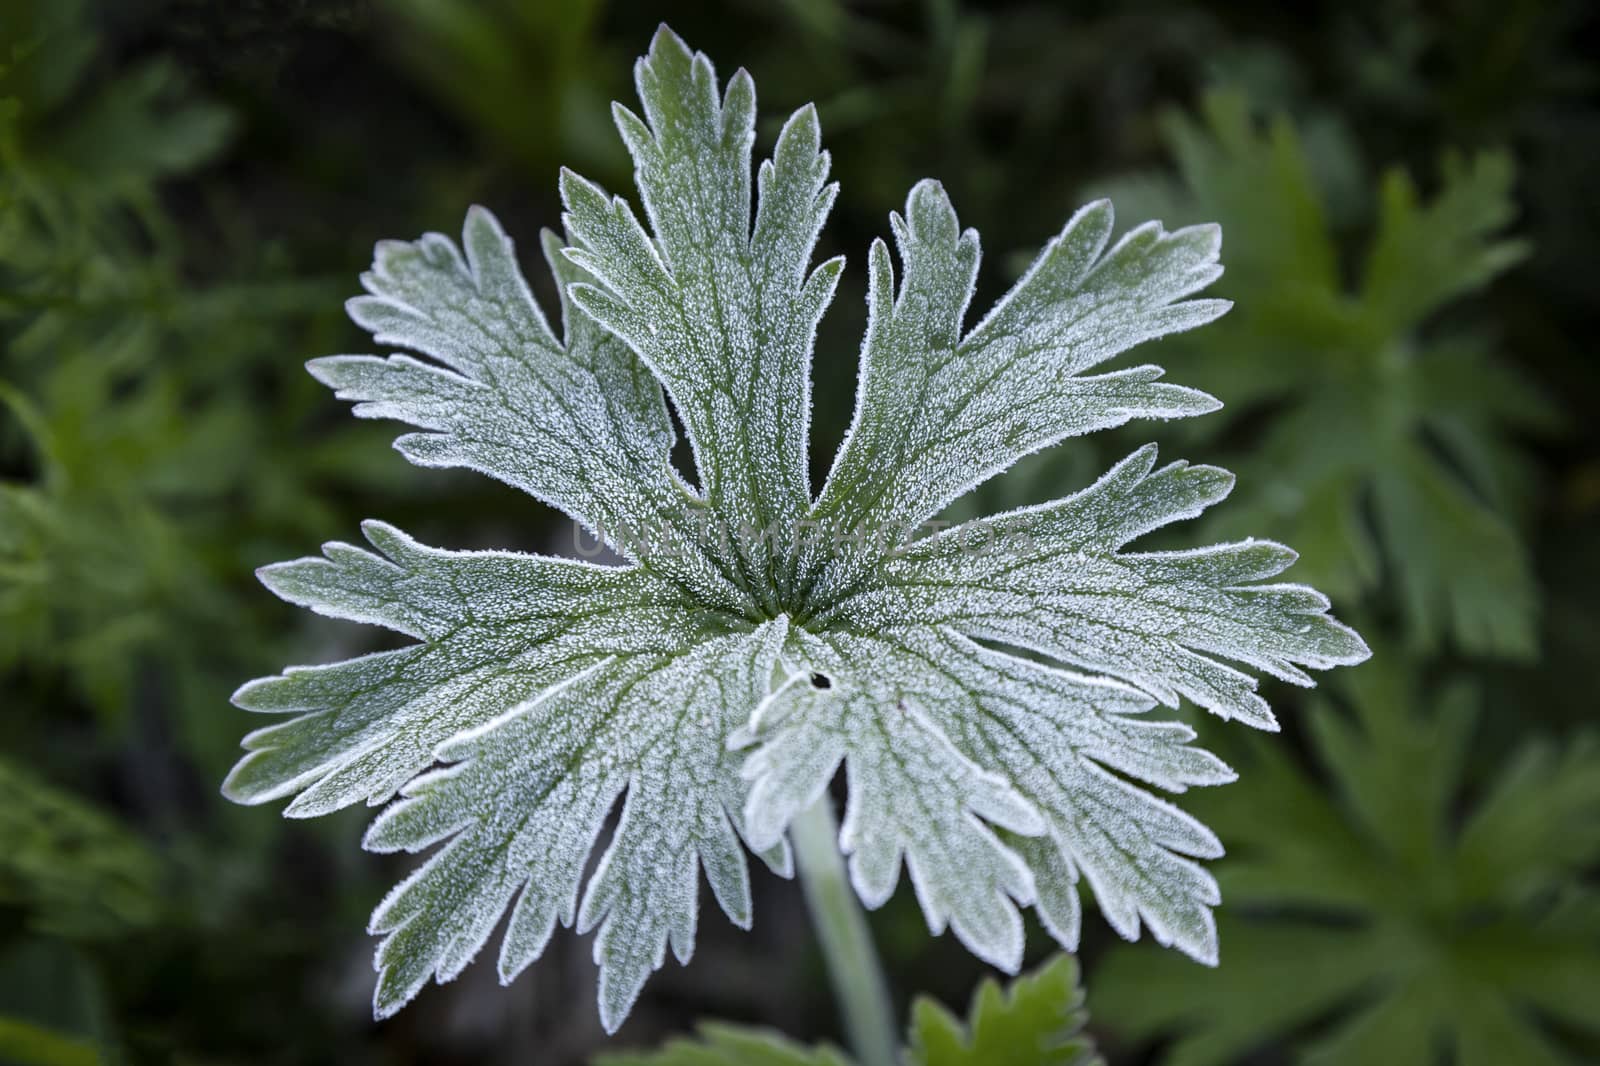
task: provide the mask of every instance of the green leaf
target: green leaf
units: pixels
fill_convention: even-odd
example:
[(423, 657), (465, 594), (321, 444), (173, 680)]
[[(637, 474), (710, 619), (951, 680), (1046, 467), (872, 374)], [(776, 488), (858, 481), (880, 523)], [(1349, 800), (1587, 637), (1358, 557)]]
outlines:
[(1384, 176), (1379, 194), (1379, 221), (1363, 278), (1362, 298), (1370, 312), (1396, 331), (1413, 328), (1438, 309), (1482, 287), (1526, 257), (1529, 248), (1524, 242), (1499, 236), (1515, 219), (1517, 213), (1512, 196), (1516, 169), (1509, 154), (1485, 153), (1470, 160), (1448, 154), (1443, 161), (1440, 191), (1432, 201), (1422, 206), (1413, 181), (1404, 171), (1392, 170)]
[[(994, 979), (985, 979), (974, 994), (966, 1020), (959, 1019), (934, 1000), (920, 996), (912, 1006), (905, 1060), (910, 1066), (1101, 1066), (1092, 1041), (1083, 1031), (1087, 1018), (1077, 962), (1071, 955), (1058, 955), (1034, 972), (1015, 979), (1003, 988)], [(608, 1054), (597, 1057), (594, 1066), (850, 1066), (850, 1060), (828, 1047), (809, 1049), (769, 1032), (713, 1023), (700, 1026), (696, 1039), (672, 1039), (661, 1049), (649, 1052)]]
[(1591, 992), (1600, 976), (1600, 895), (1582, 879), (1600, 855), (1600, 748), (1586, 735), (1560, 749), (1532, 742), (1500, 763), (1498, 777), (1476, 805), (1463, 803), (1463, 774), (1474, 711), (1470, 689), (1442, 690), (1420, 714), (1421, 694), (1395, 664), (1374, 665), (1352, 677), (1353, 719), (1331, 706), (1317, 710), (1312, 744), (1333, 788), (1310, 778), (1284, 753), (1258, 746), (1239, 786), (1198, 807), (1236, 848), (1217, 871), (1233, 915), (1221, 924), (1227, 964), (1206, 974), (1137, 949), (1116, 949), (1095, 975), (1097, 1014), (1112, 1029), (1137, 1038), (1176, 1034), (1162, 1061), (1175, 1066), (1237, 1062), (1255, 1048), (1286, 1042), (1308, 1063), (1433, 1061), (1447, 1048), (1453, 1063), (1588, 1061), (1540, 1021), (1558, 1018), (1569, 1032), (1600, 1036), (1600, 1011)]
[(965, 1024), (931, 999), (921, 998), (914, 1004), (908, 1060), (914, 1066), (1090, 1066), (1100, 1062), (1091, 1040), (1081, 1033), (1087, 1019), (1076, 960), (1071, 955), (1060, 955), (1034, 973), (1014, 980), (1004, 991), (993, 979), (986, 979), (975, 993)]
[[(395, 1012), (429, 980), (457, 976), (511, 909), (498, 969), (507, 982), (542, 952), (557, 923), (595, 931), (602, 1023), (615, 1030), (669, 947), (685, 963), (694, 949), (700, 872), (733, 922), (751, 923), (745, 846), (788, 873), (787, 828), (843, 768), (851, 792), (840, 836), (857, 894), (874, 907), (893, 895), (904, 866), (932, 932), (950, 929), (979, 957), (1014, 972), (1024, 952), (1021, 908), (1034, 904), (1060, 944), (1078, 943), (1081, 875), (1114, 927), (1214, 961), (1216, 884), (1196, 860), (1221, 854), (1215, 835), (1156, 794), (1233, 778), (1184, 725), (1144, 719), (1153, 704), (1188, 699), (1224, 717), (1271, 729), (1257, 673), (1310, 685), (1306, 670), (1361, 661), (1368, 649), (1311, 588), (1271, 582), (1295, 557), (1279, 544), (1249, 541), (1181, 553), (1127, 552), (1130, 541), (1221, 500), (1232, 477), (1139, 452), (1076, 496), (990, 519), (991, 550), (967, 551), (973, 527), (918, 538), (916, 526), (1029, 451), (1137, 417), (1174, 418), (1213, 410), (1212, 397), (1160, 381), (1158, 368), (1089, 373), (1136, 343), (1210, 322), (1226, 304), (1188, 298), (1219, 275), (1217, 229), (1143, 226), (1113, 244), (1110, 205), (1083, 208), (980, 324), (962, 328), (978, 270), (977, 246), (936, 182), (919, 183), (892, 222), (904, 267), (897, 285), (886, 244), (875, 244), (856, 421), (825, 485), (808, 484), (809, 361), (814, 332), (842, 263), (809, 264), (832, 194), (815, 111), (797, 111), (751, 182), (754, 88), (742, 71), (720, 87), (709, 62), (663, 28), (635, 72), (645, 117), (617, 108), (614, 118), (633, 157), (647, 229), (630, 205), (569, 172), (561, 177), (570, 247), (545, 239), (565, 318), (559, 340), (531, 298), (509, 238), (481, 208), (469, 212), (460, 249), (442, 235), (382, 245), (350, 313), (377, 337), (420, 354), (316, 359), (311, 370), (365, 415), (410, 423), (396, 446), (417, 464), (476, 469), (559, 508), (613, 549), (618, 564), (426, 547), (381, 522), (363, 527), (377, 552), (331, 543), (324, 556), (264, 568), (261, 580), (283, 598), (337, 618), (386, 626), (414, 643), (347, 662), (295, 668), (241, 687), (237, 704), (287, 719), (251, 734), (225, 791), (244, 803), (289, 798), (294, 817), (393, 800), (365, 838), (371, 850), (438, 850), (378, 908), (378, 1015)], [(687, 429), (697, 477), (674, 471), (669, 404)], [(618, 802), (622, 811), (591, 877), (585, 869)]]
[[(350, 430), (306, 435), (308, 384), (263, 393), (259, 367), (299, 337), (334, 306), (323, 283), (268, 281), (258, 273), (260, 243), (209, 240), (198, 258), (164, 205), (173, 201), (163, 183), (209, 160), (226, 135), (229, 113), (187, 90), (174, 65), (114, 50), (95, 63), (103, 19), (81, 0), (20, 0), (0, 7), (0, 378), (0, 659), (18, 730), (58, 730), (63, 700), (93, 711), (106, 731), (128, 727), (135, 706), (158, 705), (180, 752), (210, 774), (228, 758), (237, 732), (214, 708), (241, 670), (284, 632), (240, 580), (240, 559), (268, 543), (300, 541), (329, 520), (328, 489), (359, 481), (330, 459)], [(196, 201), (182, 215), (201, 230), (219, 219)], [(196, 633), (231, 633), (228, 641), (196, 640)]]
[(17, 1066), (96, 1066), (103, 1061), (99, 1051), (92, 1041), (61, 1033), (21, 1020), (0, 1016), (0, 1058)]
[(1244, 424), (1243, 500), (1213, 527), (1226, 534), (1266, 533), (1290, 541), (1303, 552), (1309, 577), (1336, 595), (1391, 596), (1420, 650), (1452, 643), (1468, 652), (1527, 658), (1533, 653), (1539, 607), (1532, 570), (1513, 504), (1529, 472), (1515, 437), (1559, 428), (1556, 405), (1498, 358), (1487, 330), (1439, 323), (1464, 319), (1458, 304), (1520, 262), (1528, 247), (1504, 234), (1516, 217), (1513, 162), (1503, 151), (1444, 157), (1437, 192), (1424, 200), (1405, 171), (1391, 169), (1377, 188), (1377, 220), (1358, 262), (1345, 263), (1307, 149), (1293, 125), (1281, 116), (1261, 129), (1243, 97), (1219, 92), (1206, 98), (1199, 117), (1173, 116), (1165, 127), (1179, 178), (1158, 188), (1173, 217), (1219, 219), (1228, 235), (1229, 272), (1219, 287), (1239, 308), (1214, 330), (1176, 340), (1169, 347), (1207, 390), (1227, 399), (1232, 415), (1207, 422), (1208, 433)]

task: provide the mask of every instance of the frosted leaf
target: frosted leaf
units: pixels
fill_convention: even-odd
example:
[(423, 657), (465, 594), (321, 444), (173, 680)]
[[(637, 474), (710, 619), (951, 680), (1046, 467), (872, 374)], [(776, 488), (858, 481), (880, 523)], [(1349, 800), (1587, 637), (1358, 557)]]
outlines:
[(233, 697), (236, 704), (251, 711), (299, 717), (252, 732), (243, 742), (250, 751), (229, 775), (224, 792), (239, 802), (255, 803), (298, 794), (286, 813), (298, 816), (321, 815), (359, 801), (382, 804), (404, 783), (434, 763), (436, 748), (461, 732), (479, 727), (609, 656), (662, 653), (682, 644), (670, 631), (687, 607), (680, 589), (636, 569), (605, 568), (572, 561), (504, 552), (452, 552), (424, 547), (388, 525), (368, 521), (363, 530), (382, 555), (344, 544), (327, 544), (324, 559), (305, 559), (262, 568), (262, 582), (283, 598), (329, 616), (380, 625), (417, 638), (411, 646), (324, 666), (300, 667), (243, 685)]
[[(745, 772), (753, 781), (748, 817), (752, 841), (759, 846), (777, 842), (789, 821), (816, 800), (848, 753), (849, 802), (840, 836), (856, 891), (869, 906), (879, 906), (894, 893), (903, 856), (932, 932), (941, 932), (948, 923), (977, 955), (1014, 972), (1023, 949), (1021, 920), (1015, 905), (1032, 903), (1035, 888), (1027, 868), (978, 817), (1023, 834), (1044, 829), (1036, 811), (1004, 778), (984, 770), (951, 742), (947, 722), (930, 717), (926, 703), (894, 667), (892, 645), (839, 633), (802, 644), (813, 666), (832, 678), (827, 690), (791, 684), (779, 697), (795, 706), (781, 710), (776, 734), (752, 757)], [(747, 728), (730, 739), (734, 747), (750, 743), (757, 735)]]
[(1220, 716), (1275, 730), (1275, 722), (1251, 675), (1223, 661), (1232, 660), (1298, 684), (1311, 684), (1297, 664), (1324, 668), (1365, 659), (1366, 647), (1354, 632), (1327, 616), (1328, 600), (1305, 586), (1257, 583), (1280, 573), (1294, 561), (1294, 552), (1274, 542), (1250, 541), (1179, 552), (1125, 553), (1118, 550), (1131, 539), (1179, 519), (1192, 517), (1227, 494), (1234, 480), (1225, 470), (1175, 463), (1155, 471), (1156, 449), (1150, 444), (1120, 463), (1091, 487), (1064, 500), (1005, 514), (925, 538), (880, 563), (877, 578), (818, 612), (817, 619), (883, 630), (905, 625), (951, 625), (973, 636), (1009, 643), (1135, 683), (1172, 706), (1183, 696)]
[[(429, 234), (415, 242), (384, 241), (377, 246), (373, 268), (361, 278), (369, 294), (349, 300), (348, 312), (382, 344), (397, 344), (434, 358), (430, 364), (406, 355), (324, 357), (307, 364), (313, 375), (355, 404), (357, 417), (399, 419), (425, 431), (401, 436), (395, 445), (404, 457), (422, 466), (470, 468), (503, 481), (563, 510), (626, 556), (635, 542), (675, 531), (680, 539), (694, 534), (693, 495), (668, 462), (674, 436), (659, 384), (624, 345), (581, 314), (567, 313), (565, 343), (555, 338), (518, 268), (512, 243), (490, 213), (476, 206), (467, 215), (460, 249), (442, 234)], [(739, 606), (744, 595), (701, 556), (660, 553), (655, 565), (705, 595)], [(560, 239), (546, 231), (542, 245), (563, 294), (588, 275), (559, 254)]]
[[(841, 528), (914, 529), (959, 496), (1029, 453), (1064, 438), (1122, 424), (1135, 417), (1178, 418), (1216, 410), (1217, 400), (1194, 390), (1160, 382), (1161, 370), (1150, 365), (1085, 377), (1082, 373), (1145, 340), (1207, 323), (1228, 309), (1224, 300), (1182, 300), (1218, 277), (1219, 229), (1201, 225), (1169, 234), (1154, 222), (1137, 228), (1107, 251), (1114, 218), (1110, 202), (1101, 201), (1081, 209), (980, 324), (964, 335), (960, 326), (973, 293), (980, 255), (976, 231), (963, 231), (940, 184), (925, 180), (911, 190), (904, 215), (890, 216), (905, 271), (897, 291), (888, 246), (876, 240), (869, 256), (869, 316), (854, 420), (819, 501), (818, 516)], [(862, 551), (849, 550), (811, 561), (812, 581), (823, 588), (846, 586), (871, 559)]]
[[(644, 117), (617, 109), (648, 222), (577, 175), (562, 175), (570, 246), (545, 236), (566, 319), (559, 339), (531, 297), (509, 240), (485, 210), (469, 211), (461, 248), (439, 235), (383, 244), (350, 313), (379, 339), (417, 353), (316, 359), (311, 369), (362, 414), (411, 424), (396, 446), (414, 463), (476, 469), (561, 508), (623, 556), (617, 567), (519, 553), (428, 548), (381, 522), (363, 526), (373, 549), (330, 543), (323, 556), (263, 568), (262, 581), (285, 599), (333, 617), (392, 628), (414, 643), (343, 662), (298, 668), (242, 686), (234, 701), (283, 720), (251, 734), (224, 791), (243, 803), (287, 798), (294, 817), (389, 802), (365, 839), (371, 850), (435, 850), (377, 909), (379, 1015), (395, 1012), (428, 981), (456, 977), (510, 910), (498, 966), (508, 981), (540, 955), (558, 923), (594, 933), (603, 1024), (614, 1030), (669, 949), (682, 962), (693, 952), (700, 874), (733, 922), (751, 922), (746, 846), (787, 874), (787, 827), (842, 771), (850, 794), (840, 838), (858, 894), (872, 906), (892, 895), (904, 866), (932, 931), (949, 928), (980, 957), (1014, 970), (1023, 954), (1021, 907), (1033, 905), (1058, 941), (1076, 945), (1083, 878), (1112, 926), (1214, 961), (1216, 884), (1197, 862), (1221, 853), (1214, 835), (1158, 795), (1232, 779), (1183, 724), (1150, 720), (1152, 706), (1187, 699), (1223, 716), (1271, 727), (1256, 672), (1309, 684), (1305, 670), (1359, 661), (1367, 649), (1308, 587), (1270, 583), (1294, 558), (1276, 543), (1246, 542), (1187, 552), (1128, 552), (1131, 540), (1221, 500), (1232, 477), (1214, 468), (1156, 464), (1147, 447), (1075, 496), (924, 538), (914, 528), (963, 492), (1038, 447), (1137, 417), (1174, 418), (1211, 410), (1211, 397), (1161, 381), (1155, 367), (1090, 373), (1135, 343), (1214, 319), (1225, 304), (1187, 298), (1218, 275), (1216, 229), (1141, 227), (1110, 248), (1111, 206), (1085, 207), (979, 326), (962, 330), (978, 267), (977, 245), (934, 182), (919, 183), (893, 225), (905, 267), (897, 288), (886, 244), (871, 250), (870, 320), (853, 427), (820, 493), (808, 486), (809, 350), (842, 265), (809, 263), (833, 191), (813, 109), (796, 112), (751, 182), (755, 90), (742, 71), (721, 90), (710, 64), (663, 28), (636, 70)], [(700, 488), (676, 474), (664, 390), (687, 426)]]
[[(566, 254), (600, 282), (571, 286), (572, 300), (628, 344), (663, 382), (684, 420), (707, 499), (728, 529), (793, 526), (809, 506), (808, 445), (811, 347), (817, 322), (831, 299), (844, 261), (836, 257), (807, 272), (814, 244), (838, 187), (827, 183), (828, 155), (820, 150), (820, 128), (814, 107), (804, 106), (785, 123), (771, 159), (762, 163), (757, 174), (758, 205), (752, 226), (750, 164), (755, 118), (755, 87), (747, 71), (737, 71), (720, 97), (711, 62), (668, 32), (659, 34), (636, 66), (635, 79), (648, 123), (618, 103), (612, 110), (635, 165), (635, 177), (653, 232), (647, 235), (627, 203), (566, 170), (560, 183), (575, 246)], [(741, 562), (753, 582), (787, 586), (766, 541), (753, 539)]]
[[(747, 928), (752, 920), (744, 850), (736, 836), (743, 793), (733, 761), (718, 742), (764, 689), (787, 625), (782, 619), (751, 632), (717, 635), (662, 619), (660, 650), (608, 658), (527, 703), (439, 747), (438, 757), (457, 764), (417, 778), (371, 828), (365, 843), (370, 850), (418, 850), (446, 839), (450, 842), (388, 897), (373, 916), (372, 932), (389, 934), (378, 954), (377, 1012), (388, 1015), (411, 998), (431, 975), (450, 980), (472, 959), (515, 896), (517, 902), (500, 952), (499, 973), (507, 982), (541, 954), (557, 921), (571, 926), (585, 864), (615, 798), (627, 791), (620, 822), (576, 913), (580, 932), (598, 927), (594, 955), (601, 968), (601, 1017), (609, 1030), (622, 1022), (649, 973), (662, 964), (668, 943), (683, 963), (693, 955), (701, 868), (728, 917)], [(780, 870), (789, 862), (779, 840), (768, 849)]]
[[(1015, 972), (1022, 950), (1020, 922), (1013, 903), (1032, 903), (1036, 885), (1050, 903), (1041, 914), (1064, 947), (1076, 947), (1079, 922), (1073, 883), (1085, 872), (1113, 925), (1132, 938), (1142, 915), (1160, 940), (1212, 961), (1217, 950), (1207, 905), (1217, 902), (1212, 878), (1183, 856), (1215, 857), (1222, 850), (1213, 835), (1182, 813), (1117, 775), (1124, 775), (1171, 791), (1232, 780), (1233, 773), (1212, 755), (1187, 745), (1194, 735), (1185, 725), (1140, 719), (1155, 701), (1127, 684), (1067, 672), (984, 647), (945, 627), (915, 625), (874, 634), (828, 633), (806, 648), (815, 667), (831, 672), (829, 689), (793, 686), (781, 714), (765, 707), (764, 730), (748, 728), (733, 737), (735, 746), (765, 740), (744, 768), (752, 781), (747, 818), (752, 840), (763, 844), (815, 799), (848, 753), (850, 798), (841, 838), (859, 894), (871, 905), (885, 900), (895, 884), (902, 852), (935, 933), (954, 906), (956, 932), (979, 956)], [(1013, 846), (1006, 846), (967, 811), (1011, 831)]]

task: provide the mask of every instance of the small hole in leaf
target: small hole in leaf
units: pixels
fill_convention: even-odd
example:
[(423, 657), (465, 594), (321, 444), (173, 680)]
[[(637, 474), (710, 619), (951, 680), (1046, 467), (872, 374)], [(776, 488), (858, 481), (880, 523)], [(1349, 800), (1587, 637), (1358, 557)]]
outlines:
[(832, 687), (831, 679), (826, 675), (819, 673), (811, 673), (810, 682), (813, 688), (821, 690), (826, 690)]
[(683, 480), (697, 492), (701, 491), (699, 473), (693, 448), (689, 441), (685, 424), (676, 406), (669, 395), (665, 399), (670, 422), (673, 428), (674, 439), (669, 456), (669, 461)]

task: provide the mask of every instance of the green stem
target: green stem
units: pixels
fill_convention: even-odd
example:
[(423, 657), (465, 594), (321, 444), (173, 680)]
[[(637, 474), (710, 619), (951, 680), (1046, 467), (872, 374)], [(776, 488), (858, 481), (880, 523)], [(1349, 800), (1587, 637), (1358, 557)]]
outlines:
[(825, 794), (792, 824), (791, 832), (800, 878), (852, 1048), (861, 1066), (897, 1066), (898, 1031), (884, 979), (863, 911), (850, 883), (838, 848), (838, 829), (830, 797)]

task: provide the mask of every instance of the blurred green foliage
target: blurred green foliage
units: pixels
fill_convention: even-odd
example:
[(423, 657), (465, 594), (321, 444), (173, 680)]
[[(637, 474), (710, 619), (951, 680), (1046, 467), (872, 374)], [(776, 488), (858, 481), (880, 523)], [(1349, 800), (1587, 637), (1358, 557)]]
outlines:
[(1218, 871), (1229, 914), (1219, 924), (1226, 958), (1214, 974), (1132, 946), (1114, 950), (1096, 973), (1096, 1011), (1132, 1033), (1177, 1032), (1180, 1037), (1161, 1061), (1177, 1066), (1232, 1063), (1276, 1038), (1290, 1037), (1297, 1063), (1436, 1062), (1443, 1048), (1459, 1064), (1580, 1062), (1600, 1054), (1600, 890), (1583, 880), (1600, 856), (1600, 736), (1585, 734), (1561, 745), (1533, 740), (1502, 756), (1491, 779), (1475, 788), (1476, 802), (1463, 802), (1478, 700), (1468, 685), (1448, 685), (1430, 697), (1400, 663), (1375, 661), (1348, 682), (1350, 716), (1319, 699), (1309, 711), (1314, 753), (1323, 774), (1308, 774), (1278, 745), (1255, 744), (1236, 768), (1252, 786), (1198, 795), (1194, 807), (1229, 842), (1230, 858)]
[[(256, 545), (302, 541), (332, 519), (325, 498), (342, 481), (362, 477), (364, 460), (336, 440), (308, 442), (296, 431), (311, 391), (260, 383), (286, 346), (304, 342), (304, 330), (285, 325), (336, 303), (340, 290), (317, 282), (256, 276), (189, 279), (181, 228), (158, 194), (161, 182), (193, 170), (220, 151), (233, 121), (227, 111), (190, 94), (170, 61), (154, 59), (102, 74), (94, 68), (99, 49), (78, 3), (37, 3), (8, 7), (5, 39), (14, 43), (0, 83), (5, 115), (0, 122), (0, 283), (0, 336), (6, 348), (0, 400), (13, 416), (0, 443), (26, 474), (0, 483), (0, 626), (15, 637), (0, 650), (0, 664), (44, 688), (57, 684), (74, 688), (108, 728), (125, 725), (144, 679), (159, 672), (162, 701), (179, 703), (187, 736), (200, 739), (214, 719), (218, 688), (246, 664), (239, 652), (274, 638), (244, 577)], [(238, 631), (238, 641), (208, 643), (194, 638), (208, 629)], [(225, 726), (213, 733), (216, 757), (225, 754)], [(283, 458), (282, 467), (258, 461), (269, 449)]]
[(113, 1031), (104, 989), (82, 955), (58, 941), (35, 939), (11, 944), (0, 955), (0, 1061), (19, 1066), (88, 1066), (115, 1060), (116, 1037)]
[(30, 931), (74, 941), (102, 939), (153, 926), (161, 919), (164, 902), (163, 883), (167, 872), (160, 858), (140, 839), (111, 817), (21, 768), (0, 760), (0, 837), (8, 845), (0, 861), (0, 901), (22, 909), (28, 915)]
[(24, 1066), (95, 1066), (100, 1060), (92, 1043), (25, 1022), (6, 1018), (0, 1018), (0, 1050), (8, 1061)]
[[(1577, 0), (1304, 6), (837, 0), (732, 1), (668, 12), (677, 30), (726, 64), (752, 68), (771, 116), (816, 99), (839, 178), (850, 187), (826, 239), (852, 263), (822, 334), (816, 371), (815, 460), (824, 469), (848, 419), (862, 311), (861, 253), (915, 179), (937, 174), (989, 245), (981, 298), (997, 293), (1082, 200), (1110, 189), (1123, 222), (1221, 220), (1232, 314), (1148, 357), (1226, 401), (1226, 415), (1168, 431), (1167, 455), (1231, 465), (1241, 477), (1223, 534), (1280, 536), (1305, 556), (1295, 572), (1362, 610), (1376, 657), (1334, 701), (1276, 695), (1291, 742), (1239, 752), (1240, 782), (1196, 799), (1226, 842), (1222, 967), (1204, 971), (1149, 945), (1084, 944), (1091, 1026), (1111, 1062), (1431, 1062), (1414, 1047), (1457, 1040), (1456, 1062), (1594, 1061), (1600, 759), (1591, 740), (1546, 746), (1529, 735), (1580, 736), (1594, 713), (1592, 659), (1600, 625), (1600, 461), (1592, 252), (1600, 238), (1600, 78), (1585, 49), (1600, 14)], [(339, 308), (376, 240), (447, 228), (477, 199), (525, 236), (556, 221), (555, 167), (569, 163), (621, 188), (628, 176), (606, 112), (661, 12), (595, 0), (17, 0), (0, 4), (0, 948), (0, 1062), (582, 1062), (601, 1042), (574, 990), (593, 986), (582, 943), (507, 991), (462, 980), (381, 1028), (368, 1022), (369, 944), (351, 933), (399, 870), (354, 852), (355, 820), (285, 836), (271, 811), (235, 811), (215, 797), (242, 723), (225, 701), (234, 683), (286, 661), (323, 661), (361, 650), (261, 593), (250, 573), (380, 516), (459, 540), (567, 551), (571, 532), (512, 493), (406, 467), (299, 370), (304, 358), (361, 347)], [(754, 935), (705, 928), (696, 966), (656, 981), (616, 1046), (645, 1046), (707, 1014), (838, 1039), (795, 891), (767, 881)], [(898, 993), (963, 1002), (981, 974), (899, 897), (872, 918)], [(1029, 503), (1075, 488), (1110, 458), (1081, 443), (1032, 459), (986, 491), (985, 505)], [(955, 1018), (922, 1006), (927, 1041), (963, 1036)]]
[(551, 172), (561, 165), (614, 172), (625, 162), (607, 128), (593, 120), (620, 91), (631, 55), (598, 46), (596, 32), (602, 5), (595, 0), (578, 0), (557, 4), (533, 4), (510, 0), (465, 4), (442, 0), (393, 0), (384, 11), (395, 23), (403, 62), (433, 91), (493, 143), (531, 173)]
[[(1356, 255), (1344, 255), (1303, 139), (1286, 116), (1260, 127), (1245, 97), (1218, 92), (1205, 98), (1199, 120), (1173, 113), (1164, 125), (1180, 176), (1112, 184), (1108, 194), (1138, 217), (1220, 221), (1225, 232), (1227, 274), (1217, 290), (1237, 305), (1210, 337), (1179, 338), (1169, 359), (1228, 405), (1212, 433), (1255, 423), (1233, 437), (1243, 491), (1223, 519), (1227, 535), (1272, 534), (1301, 551), (1305, 577), (1341, 601), (1379, 593), (1397, 605), (1416, 647), (1433, 651), (1446, 633), (1471, 653), (1531, 656), (1536, 649), (1537, 613), (1531, 562), (1514, 518), (1533, 472), (1516, 436), (1553, 431), (1561, 424), (1556, 408), (1527, 376), (1497, 357), (1493, 328), (1444, 313), (1527, 256), (1527, 243), (1504, 235), (1515, 216), (1512, 160), (1503, 152), (1445, 157), (1438, 189), (1425, 202), (1405, 169), (1391, 168), (1377, 182), (1370, 238)], [(1346, 136), (1327, 137), (1321, 165), (1337, 175), (1354, 169)]]

